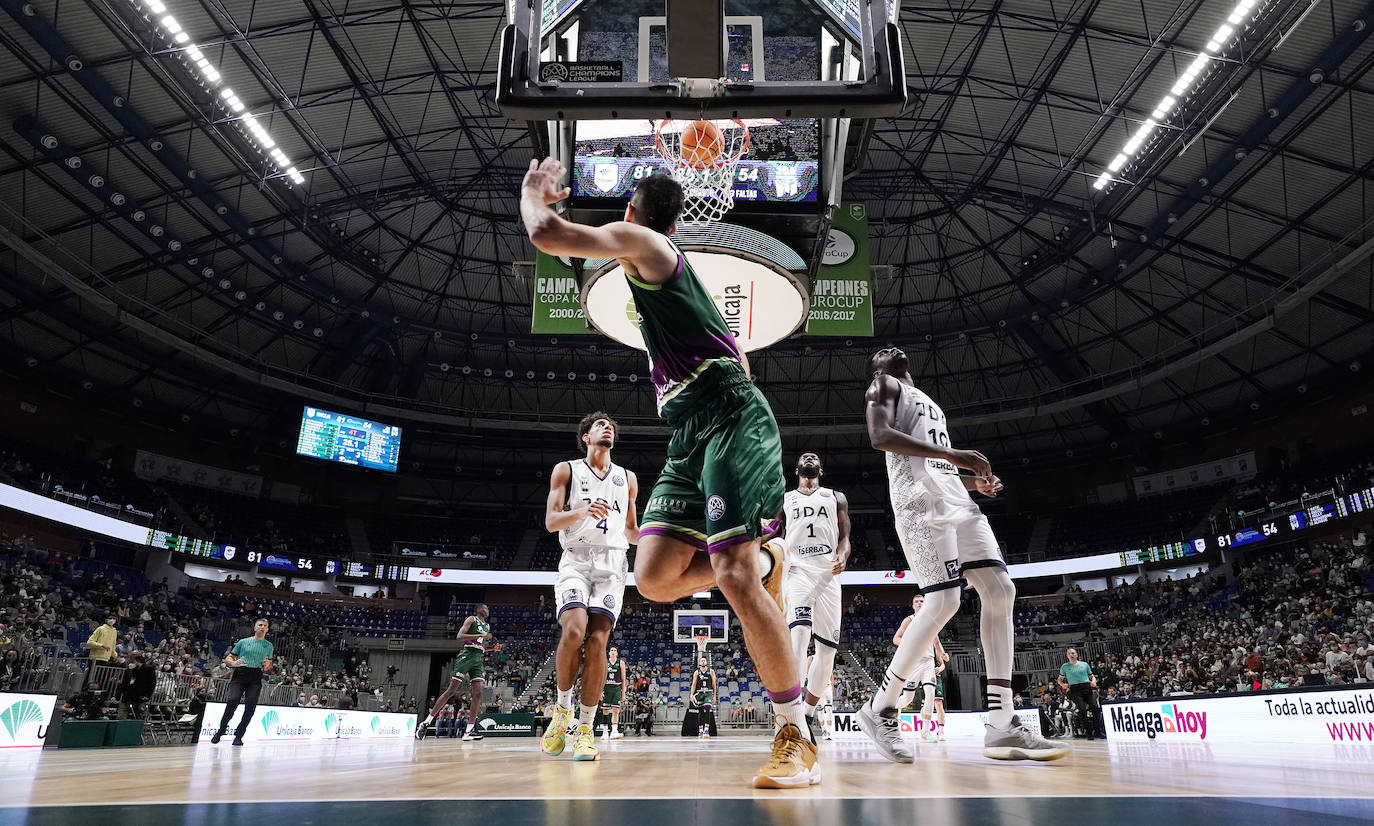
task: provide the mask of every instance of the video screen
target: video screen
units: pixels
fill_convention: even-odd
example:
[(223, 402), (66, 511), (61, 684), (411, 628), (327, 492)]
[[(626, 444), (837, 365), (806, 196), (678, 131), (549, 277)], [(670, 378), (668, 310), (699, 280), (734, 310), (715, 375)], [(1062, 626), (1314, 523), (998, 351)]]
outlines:
[[(735, 209), (794, 204), (817, 204), (821, 170), (819, 160), (819, 122), (815, 119), (762, 119), (743, 120), (749, 131), (749, 146), (734, 173)], [(639, 180), (656, 173), (670, 171), (670, 163), (661, 156), (655, 142), (655, 123), (645, 120), (578, 121), (576, 129), (571, 189), (575, 205), (596, 206), (596, 201), (624, 203), (633, 192)], [(740, 128), (730, 121), (716, 121), (723, 132)], [(671, 127), (682, 128), (689, 122), (676, 121)], [(735, 137), (727, 134), (727, 146)]]
[(307, 406), (303, 412), (296, 454), (347, 464), (391, 472), (396, 472), (401, 440), (401, 428)]

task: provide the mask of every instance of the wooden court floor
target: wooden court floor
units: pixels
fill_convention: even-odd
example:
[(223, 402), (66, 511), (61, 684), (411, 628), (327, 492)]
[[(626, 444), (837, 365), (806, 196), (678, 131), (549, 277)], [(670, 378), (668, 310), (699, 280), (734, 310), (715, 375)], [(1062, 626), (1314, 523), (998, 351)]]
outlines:
[(921, 744), (915, 765), (886, 763), (859, 740), (823, 744), (823, 784), (796, 792), (753, 790), (748, 780), (767, 755), (764, 737), (722, 737), (707, 741), (661, 736), (599, 743), (603, 758), (593, 764), (543, 756), (532, 739), (488, 739), (477, 744), (445, 739), (372, 743), (212, 745), (0, 753), (0, 824), (99, 823), (349, 824), (472, 823), (501, 826), (634, 823), (789, 826), (847, 824), (1088, 824), (1335, 824), (1374, 822), (1374, 746), (1346, 746), (1340, 754), (1273, 743), (1238, 746), (1078, 743), (1072, 756), (1051, 764), (1006, 763), (984, 759), (976, 743)]

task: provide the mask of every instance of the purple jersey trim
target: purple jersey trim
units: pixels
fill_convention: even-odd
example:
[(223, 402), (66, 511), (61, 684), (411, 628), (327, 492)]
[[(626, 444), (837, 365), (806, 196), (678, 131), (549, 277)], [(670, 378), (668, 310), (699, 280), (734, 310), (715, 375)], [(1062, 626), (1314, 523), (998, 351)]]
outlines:
[(685, 533), (680, 532), (666, 527), (654, 526), (640, 528), (640, 537), (653, 535), (664, 536), (684, 542), (693, 546), (699, 550), (707, 548), (706, 543)]
[(715, 554), (726, 550), (738, 544), (746, 543), (755, 541), (755, 537), (750, 537), (747, 532), (711, 543), (706, 546), (708, 553)]

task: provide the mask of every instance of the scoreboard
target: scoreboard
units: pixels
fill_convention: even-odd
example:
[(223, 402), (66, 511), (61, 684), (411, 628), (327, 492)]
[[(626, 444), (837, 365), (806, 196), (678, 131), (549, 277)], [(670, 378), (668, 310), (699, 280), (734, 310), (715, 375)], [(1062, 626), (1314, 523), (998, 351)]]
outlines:
[(392, 472), (396, 472), (401, 440), (401, 428), (307, 406), (303, 412), (297, 447), (297, 454), (336, 462)]
[(209, 559), (225, 561), (234, 561), (238, 555), (236, 547), (194, 538), (181, 536), (160, 530), (154, 530), (149, 533), (148, 545), (177, 553)]

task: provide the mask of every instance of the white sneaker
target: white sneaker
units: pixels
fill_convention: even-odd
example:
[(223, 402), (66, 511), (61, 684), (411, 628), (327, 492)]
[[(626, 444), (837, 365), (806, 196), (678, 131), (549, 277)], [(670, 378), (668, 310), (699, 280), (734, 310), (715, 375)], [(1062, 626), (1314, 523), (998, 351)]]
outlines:
[(1018, 717), (1013, 716), (1009, 727), (1005, 729), (998, 729), (989, 724), (985, 725), (985, 756), (993, 759), (1050, 761), (1062, 758), (1071, 752), (1071, 748), (1066, 744), (1060, 742), (1047, 740), (1021, 723)]
[(610, 739), (623, 739), (624, 735), (621, 731), (617, 730), (613, 730), (610, 735)]
[(923, 743), (930, 743), (939, 742), (939, 737), (933, 730), (927, 729), (922, 732), (920, 739)]

